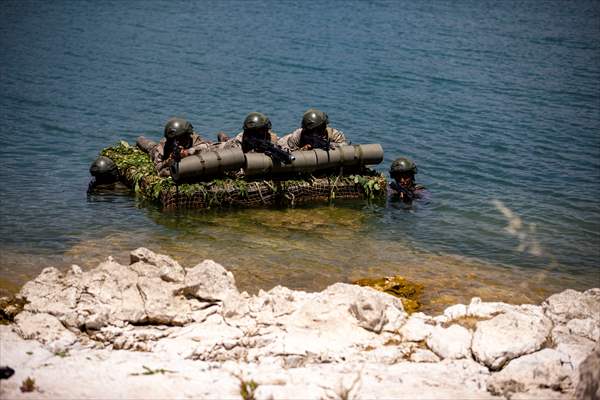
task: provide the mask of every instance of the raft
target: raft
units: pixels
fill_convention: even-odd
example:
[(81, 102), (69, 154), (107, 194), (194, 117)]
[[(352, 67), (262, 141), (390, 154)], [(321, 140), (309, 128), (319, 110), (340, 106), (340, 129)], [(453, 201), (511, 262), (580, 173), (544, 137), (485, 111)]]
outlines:
[[(144, 146), (134, 145), (122, 141), (112, 146), (103, 149), (100, 154), (109, 158), (115, 163), (118, 169), (120, 181), (144, 199), (159, 202), (163, 210), (188, 209), (275, 207), (292, 207), (296, 205), (314, 203), (330, 203), (334, 200), (353, 199), (375, 200), (386, 197), (387, 191), (387, 184), (385, 176), (356, 161), (345, 160), (346, 168), (327, 168), (320, 172), (314, 168), (296, 172), (293, 165), (288, 168), (275, 168), (270, 162), (262, 161), (262, 174), (253, 173), (248, 176), (221, 170), (214, 177), (198, 176), (192, 179), (174, 181), (173, 177), (160, 177), (155, 169), (154, 165)], [(190, 155), (182, 160), (189, 160), (188, 164), (202, 164), (202, 156), (192, 160)], [(381, 161), (369, 159), (365, 162), (377, 163)], [(194, 175), (202, 175), (197, 170)]]

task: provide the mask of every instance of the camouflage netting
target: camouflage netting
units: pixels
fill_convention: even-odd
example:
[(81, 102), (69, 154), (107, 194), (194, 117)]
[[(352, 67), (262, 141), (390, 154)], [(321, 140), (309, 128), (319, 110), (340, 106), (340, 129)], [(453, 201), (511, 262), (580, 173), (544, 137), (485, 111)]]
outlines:
[(105, 149), (100, 154), (112, 159), (118, 167), (121, 180), (138, 194), (147, 199), (160, 201), (164, 209), (175, 209), (239, 207), (286, 206), (315, 202), (326, 202), (336, 199), (372, 199), (386, 196), (386, 180), (383, 175), (365, 168), (360, 174), (341, 176), (337, 175), (317, 177), (312, 176), (291, 180), (246, 180), (242, 178), (231, 178), (215, 179), (208, 182), (176, 184), (171, 178), (159, 177), (148, 154), (138, 148), (122, 141), (116, 145)]

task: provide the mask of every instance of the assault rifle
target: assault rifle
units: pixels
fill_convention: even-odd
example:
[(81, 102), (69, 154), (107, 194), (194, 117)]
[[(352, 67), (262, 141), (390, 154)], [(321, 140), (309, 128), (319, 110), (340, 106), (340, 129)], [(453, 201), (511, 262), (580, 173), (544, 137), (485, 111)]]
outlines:
[(328, 137), (326, 138), (316, 135), (310, 135), (307, 139), (307, 144), (310, 144), (313, 149), (321, 149), (327, 151), (331, 150), (335, 148)]
[(176, 143), (175, 143), (173, 147), (173, 159), (175, 163), (179, 163), (180, 162), (182, 158), (181, 154), (182, 150), (182, 147)]
[(272, 159), (280, 163), (287, 164), (291, 164), (296, 158), (288, 151), (283, 149), (279, 146), (267, 140), (261, 139), (254, 137), (250, 137), (245, 139), (247, 143), (249, 148), (254, 150), (258, 152), (261, 152), (268, 156)]
[(413, 201), (415, 197), (415, 195), (414, 191), (408, 189), (402, 186), (396, 182), (395, 181), (390, 184), (390, 185), (392, 189), (396, 191), (400, 194), (402, 194), (401, 198), (406, 201)]

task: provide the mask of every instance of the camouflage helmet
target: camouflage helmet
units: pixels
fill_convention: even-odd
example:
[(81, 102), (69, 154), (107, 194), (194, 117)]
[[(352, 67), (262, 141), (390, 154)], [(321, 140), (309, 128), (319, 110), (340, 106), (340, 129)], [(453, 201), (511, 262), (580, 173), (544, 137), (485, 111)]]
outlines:
[(112, 182), (117, 180), (118, 176), (118, 170), (116, 165), (110, 158), (103, 156), (99, 156), (92, 164), (90, 167), (90, 173), (97, 181), (108, 182)]
[(186, 135), (191, 135), (193, 132), (193, 126), (187, 120), (180, 118), (175, 117), (168, 120), (165, 126), (164, 131), (164, 136), (168, 139), (172, 139)]
[(243, 130), (255, 130), (264, 128), (271, 129), (271, 122), (269, 118), (265, 115), (261, 113), (257, 112), (250, 112), (246, 117), (243, 124)]
[(312, 130), (322, 126), (323, 124), (327, 125), (328, 121), (328, 117), (326, 113), (316, 109), (311, 108), (306, 111), (303, 115), (302, 122), (302, 128), (305, 129)]
[(389, 173), (392, 175), (399, 173), (408, 173), (417, 174), (417, 167), (415, 163), (409, 159), (405, 157), (400, 157), (393, 161), (391, 165)]

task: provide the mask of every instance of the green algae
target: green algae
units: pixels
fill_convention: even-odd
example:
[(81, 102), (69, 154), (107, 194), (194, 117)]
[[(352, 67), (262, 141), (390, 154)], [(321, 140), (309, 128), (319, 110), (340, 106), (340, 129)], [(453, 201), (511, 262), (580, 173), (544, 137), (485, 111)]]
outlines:
[(421, 308), (420, 298), (424, 288), (424, 286), (417, 283), (411, 282), (400, 276), (390, 276), (392, 277), (374, 278), (366, 278), (356, 280), (352, 283), (361, 286), (367, 286), (394, 296), (400, 298), (403, 304), (405, 311), (410, 314), (417, 311)]

